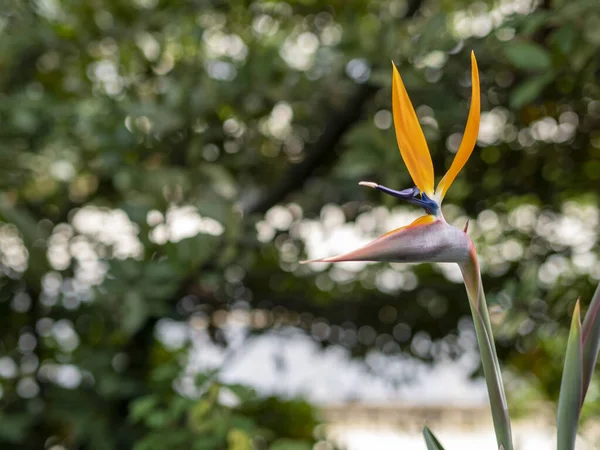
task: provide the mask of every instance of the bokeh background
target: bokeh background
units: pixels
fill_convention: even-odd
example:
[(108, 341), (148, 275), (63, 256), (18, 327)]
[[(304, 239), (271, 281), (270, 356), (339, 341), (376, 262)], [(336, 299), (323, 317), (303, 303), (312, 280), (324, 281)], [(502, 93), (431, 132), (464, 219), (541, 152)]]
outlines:
[[(578, 296), (586, 304), (599, 280), (600, 104), (600, 3), (586, 0), (510, 0), (469, 2), (460, 0), (220, 1), (197, 0), (4, 0), (0, 9), (0, 448), (4, 449), (331, 449), (319, 426), (321, 406), (334, 402), (413, 399), (447, 403), (484, 399), (465, 290), (455, 266), (383, 264), (299, 265), (300, 260), (345, 251), (408, 222), (421, 212), (357, 184), (366, 179), (399, 189), (413, 186), (396, 146), (391, 120), (391, 59), (398, 65), (423, 127), (438, 176), (448, 167), (461, 140), (470, 98), (470, 51), (475, 50), (481, 73), (482, 115), (478, 146), (446, 197), (443, 212), (450, 223), (468, 229), (478, 248), (512, 409), (525, 412), (533, 403), (554, 414), (569, 316)], [(597, 383), (589, 390), (584, 421), (599, 411), (600, 393)]]

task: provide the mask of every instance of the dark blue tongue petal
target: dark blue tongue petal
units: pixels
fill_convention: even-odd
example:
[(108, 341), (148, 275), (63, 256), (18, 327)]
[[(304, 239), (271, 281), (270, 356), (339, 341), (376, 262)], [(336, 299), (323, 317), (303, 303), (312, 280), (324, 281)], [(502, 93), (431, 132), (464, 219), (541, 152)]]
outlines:
[(372, 182), (361, 182), (358, 184), (377, 189), (383, 192), (410, 203), (419, 206), (425, 210), (428, 214), (437, 215), (439, 211), (439, 204), (434, 200), (429, 198), (425, 193), (421, 193), (419, 189), (415, 187), (398, 191), (389, 188)]

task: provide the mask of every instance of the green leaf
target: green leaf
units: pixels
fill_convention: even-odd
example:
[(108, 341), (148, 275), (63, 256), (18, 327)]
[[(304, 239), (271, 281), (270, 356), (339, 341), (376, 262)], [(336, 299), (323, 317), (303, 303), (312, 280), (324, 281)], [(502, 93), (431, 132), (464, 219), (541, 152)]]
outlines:
[(185, 416), (190, 407), (194, 404), (191, 399), (185, 397), (179, 396), (175, 396), (172, 401), (171, 401), (167, 411), (171, 420), (178, 420)]
[(205, 164), (202, 168), (203, 176), (204, 176), (211, 181), (211, 186), (218, 194), (227, 199), (234, 199), (239, 192), (235, 179), (233, 176), (224, 166), (215, 164)]
[(522, 18), (522, 27), (519, 34), (521, 36), (530, 36), (537, 32), (541, 28), (546, 25), (551, 14), (549, 11), (539, 10), (527, 15)]
[(23, 413), (13, 413), (7, 414), (0, 411), (0, 441), (8, 442), (18, 444), (23, 443), (26, 436), (27, 436), (28, 430), (34, 420), (34, 416)]
[(252, 388), (244, 385), (238, 384), (230, 384), (223, 387), (229, 390), (242, 402), (246, 402), (256, 398), (256, 391)]
[(580, 310), (579, 301), (577, 301), (573, 315), (570, 332), (568, 339), (563, 374), (559, 396), (557, 422), (557, 450), (574, 450), (581, 407), (582, 389), (582, 350), (581, 331)]
[(225, 226), (230, 221), (233, 208), (232, 204), (215, 195), (211, 197), (213, 201), (201, 201), (196, 204), (199, 215), (213, 218)]
[[(139, 284), (143, 297), (150, 307), (152, 303), (156, 306), (156, 302), (151, 302), (151, 300), (164, 300), (169, 298), (176, 291), (179, 286), (179, 281), (181, 277), (179, 271), (181, 269), (174, 266), (175, 261), (161, 260), (162, 261), (153, 260), (146, 262), (143, 266), (142, 279)], [(160, 313), (155, 310), (150, 310), (146, 313), (149, 315)]]
[(256, 420), (250, 417), (240, 414), (232, 414), (230, 419), (231, 421), (231, 425), (236, 428), (247, 432), (251, 432), (257, 428)]
[(542, 75), (535, 76), (528, 79), (520, 84), (514, 89), (512, 91), (510, 95), (510, 106), (514, 109), (519, 109), (537, 99), (544, 89), (547, 86), (554, 80), (555, 76), (554, 72), (549, 72)]
[(224, 437), (219, 435), (211, 434), (205, 434), (200, 437), (196, 437), (193, 442), (194, 442), (193, 450), (213, 450), (217, 448), (224, 448)]
[(593, 375), (600, 345), (600, 283), (595, 292), (590, 305), (585, 315), (583, 323), (582, 334), (583, 351), (582, 360), (582, 391), (581, 404), (583, 402)]
[(551, 61), (550, 54), (542, 47), (536, 44), (529, 42), (515, 42), (508, 45), (503, 49), (506, 57), (516, 68), (526, 70), (548, 70), (551, 66)]
[(130, 408), (130, 417), (132, 421), (136, 422), (140, 421), (150, 414), (159, 404), (159, 400), (157, 396), (153, 395), (149, 395), (140, 398), (133, 401)]
[(552, 33), (549, 39), (550, 43), (558, 49), (562, 54), (567, 55), (572, 51), (577, 37), (577, 30), (574, 25), (569, 23), (562, 26)]
[(230, 430), (227, 434), (228, 448), (230, 450), (251, 450), (252, 448), (250, 437), (246, 431), (235, 428)]
[(205, 399), (201, 399), (194, 405), (189, 409), (188, 414), (188, 424), (194, 431), (199, 432), (205, 431), (208, 421), (207, 419), (213, 407), (213, 403), (209, 400)]
[(272, 444), (269, 448), (271, 450), (311, 450), (312, 446), (305, 442), (289, 439), (279, 439)]
[(423, 432), (427, 447), (428, 450), (444, 450), (443, 446), (441, 444), (435, 436), (428, 427), (424, 427)]
[(130, 289), (125, 293), (123, 301), (122, 320), (121, 324), (124, 331), (129, 335), (135, 334), (145, 322), (148, 316), (144, 300), (138, 290), (134, 289)]
[(192, 237), (183, 239), (176, 243), (178, 262), (187, 265), (199, 265), (205, 262), (213, 256), (213, 251), (218, 241), (217, 237), (208, 234), (200, 233)]
[(151, 413), (145, 418), (145, 424), (150, 428), (158, 429), (167, 427), (169, 425), (170, 421), (169, 415), (167, 411), (163, 410), (156, 410)]
[(146, 222), (148, 213), (151, 208), (149, 204), (147, 204), (140, 199), (136, 199), (136, 202), (126, 202), (121, 205), (121, 209), (125, 211), (131, 221), (143, 227), (147, 225)]

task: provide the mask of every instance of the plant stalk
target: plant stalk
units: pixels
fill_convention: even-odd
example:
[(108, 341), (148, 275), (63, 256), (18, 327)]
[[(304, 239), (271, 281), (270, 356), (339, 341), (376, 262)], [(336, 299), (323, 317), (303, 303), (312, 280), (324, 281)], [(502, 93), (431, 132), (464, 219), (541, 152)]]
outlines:
[(510, 420), (501, 372), (494, 341), (488, 309), (483, 290), (478, 260), (473, 245), (470, 253), (471, 257), (469, 261), (459, 265), (462, 273), (468, 296), (476, 332), (476, 336), (480, 353), (484, 375), (487, 387), (494, 426), (498, 447), (507, 450), (513, 450), (512, 435)]

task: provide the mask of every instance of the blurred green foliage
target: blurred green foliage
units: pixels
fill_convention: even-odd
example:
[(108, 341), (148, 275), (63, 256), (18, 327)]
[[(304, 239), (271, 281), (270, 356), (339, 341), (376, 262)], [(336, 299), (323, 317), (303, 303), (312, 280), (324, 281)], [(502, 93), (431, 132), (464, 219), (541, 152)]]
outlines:
[[(173, 448), (210, 450), (215, 449), (244, 450), (257, 449), (310, 450), (314, 441), (313, 432), (317, 424), (314, 409), (305, 402), (284, 400), (273, 397), (259, 398), (251, 389), (237, 385), (221, 386), (213, 384), (199, 400), (194, 400), (170, 393), (163, 398), (155, 393), (137, 399), (131, 404), (130, 419), (133, 423), (141, 424), (140, 435), (142, 435), (133, 448), (151, 450), (169, 447)], [(234, 394), (240, 405), (233, 407), (218, 404), (219, 393), (224, 389)]]
[[(174, 349), (161, 341), (155, 329), (165, 320), (182, 322), (227, 348), (227, 315), (243, 315), (251, 335), (293, 325), (325, 346), (342, 345), (356, 358), (375, 351), (393, 355), (404, 353), (428, 361), (464, 353), (461, 319), (469, 314), (463, 286), (441, 266), (369, 265), (361, 269), (298, 266), (314, 236), (331, 236), (337, 229), (374, 235), (401, 225), (390, 213), (406, 214), (392, 199), (356, 185), (365, 178), (399, 189), (413, 185), (400, 159), (390, 124), (390, 58), (397, 62), (422, 123), (439, 177), (453, 158), (466, 120), (469, 91), (469, 51), (475, 50), (481, 73), (483, 118), (478, 148), (445, 199), (444, 216), (461, 227), (471, 217), (471, 233), (479, 250), (502, 358), (512, 370), (534, 375), (541, 391), (555, 399), (570, 312), (578, 296), (587, 302), (598, 279), (598, 183), (600, 176), (599, 4), (595, 1), (489, 2), (397, 0), (309, 1), (109, 0), (11, 1), (0, 8), (0, 446), (39, 449), (56, 444), (71, 448), (191, 448), (247, 448), (249, 441), (280, 449), (303, 448), (315, 423), (305, 406), (276, 399), (242, 401), (238, 409), (210, 403), (210, 394), (186, 395), (174, 389), (186, 365), (186, 347)], [(597, 387), (591, 386), (590, 409), (598, 406)]]

